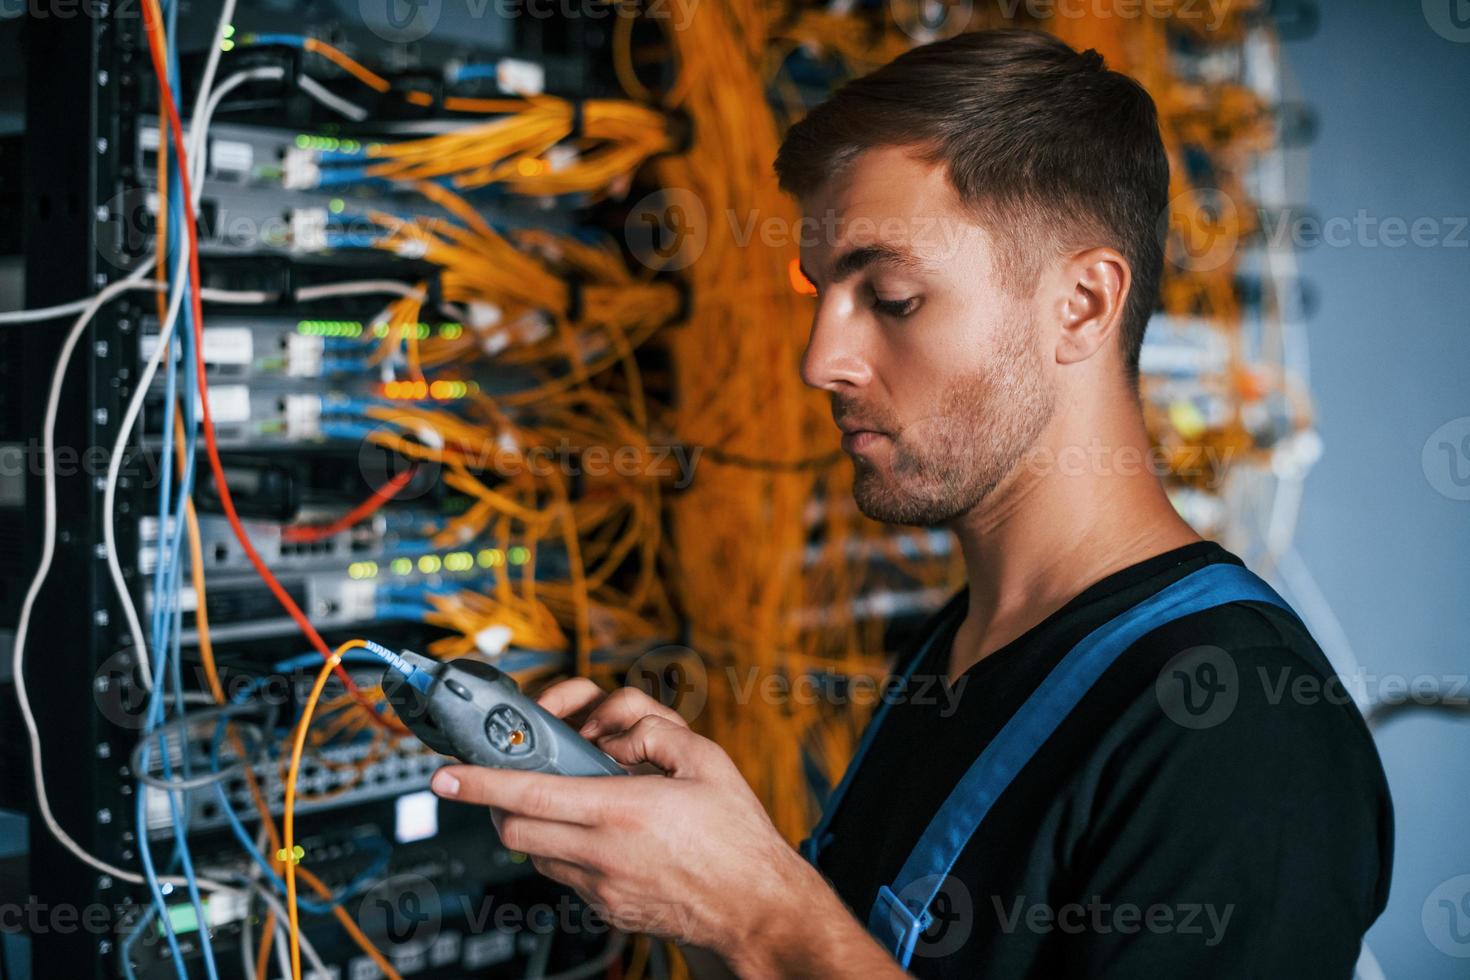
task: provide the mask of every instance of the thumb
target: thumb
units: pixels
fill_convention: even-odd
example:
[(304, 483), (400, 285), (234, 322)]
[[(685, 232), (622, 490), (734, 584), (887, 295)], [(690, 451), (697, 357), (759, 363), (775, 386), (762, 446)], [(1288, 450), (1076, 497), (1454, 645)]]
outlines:
[(626, 730), (599, 740), (598, 746), (620, 764), (631, 767), (648, 762), (672, 777), (697, 777), (703, 770), (714, 744), (685, 727), (659, 715), (646, 715)]

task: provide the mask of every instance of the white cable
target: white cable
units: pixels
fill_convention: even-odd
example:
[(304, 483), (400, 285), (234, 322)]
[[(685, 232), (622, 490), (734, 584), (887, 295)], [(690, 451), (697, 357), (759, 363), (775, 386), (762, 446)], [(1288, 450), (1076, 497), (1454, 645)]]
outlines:
[[(293, 976), (288, 952), (289, 946), (289, 938), (281, 921), (282, 916), (278, 913), (276, 916), (274, 948), (278, 969), (280, 969), (283, 980)], [(305, 944), (303, 944), (303, 953), (305, 953)]]
[[(145, 884), (144, 876), (116, 866), (90, 854), (61, 827), (52, 810), (46, 789), (40, 733), (29, 697), (24, 671), (24, 654), (34, 607), (55, 556), (57, 515), (56, 484), (54, 467), (56, 423), (63, 380), (77, 344), (88, 325), (101, 307), (116, 296), (134, 287), (150, 269), (146, 264), (124, 279), (110, 285), (93, 297), (71, 328), (59, 352), (50, 387), (43, 426), (43, 544), (41, 558), (24, 598), (16, 630), (12, 654), (12, 671), (17, 701), (29, 740), (30, 758), (39, 816), (53, 837), (80, 860), (100, 872), (133, 884)], [(228, 886), (196, 875), (198, 886), (208, 891), (233, 891)], [(183, 877), (162, 877), (158, 881), (178, 886), (188, 885)]]
[(355, 122), (364, 121), (368, 116), (367, 110), (327, 89), (310, 76), (303, 74), (298, 77), (298, 84), (303, 92), (326, 107)]
[[(115, 440), (104, 489), (104, 536), (107, 566), (137, 654), (143, 689), (152, 689), (151, 660), (138, 615), (120, 565), (116, 543), (115, 502), (122, 461), (127, 442), (176, 326), (183, 297), (184, 269), (189, 253), (179, 252), (168, 310), (152, 355), (139, 378)], [(112, 284), (84, 303), (82, 316), (76, 321), (60, 354), (48, 405), (45, 427), (43, 471), (48, 508), (42, 561), (28, 597), (16, 635), (15, 662), (21, 665), (31, 610), (55, 553), (55, 474), (48, 466), (54, 452), (55, 419), (63, 376), (82, 332), (101, 306), (126, 290), (154, 290), (156, 285), (141, 281), (150, 269), (146, 262), (124, 279)], [(303, 301), (347, 295), (388, 292), (399, 295), (421, 297), (423, 292), (407, 284), (390, 280), (367, 280), (322, 285), (299, 290), (296, 297)], [(234, 302), (267, 302), (274, 298), (272, 294), (203, 290), (210, 298)], [(19, 665), (13, 670), (23, 696), (24, 686)], [(38, 744), (32, 760), (40, 760)], [(39, 782), (40, 764), (34, 763)]]
[[(0, 326), (13, 324), (41, 322), (81, 313), (95, 300), (98, 293), (87, 298), (51, 307), (0, 313)], [(277, 294), (260, 291), (235, 291), (206, 288), (201, 291), (204, 301), (243, 304), (262, 304), (272, 302), (279, 298)], [(152, 282), (140, 281), (136, 268), (128, 278), (111, 284), (109, 288), (118, 287), (115, 292), (109, 294), (110, 299), (124, 291), (144, 291), (161, 292), (160, 286)], [(151, 256), (141, 267), (145, 272), (153, 266)]]
[[(40, 732), (28, 694), (24, 656), (34, 607), (55, 558), (57, 517), (56, 480), (54, 468), (56, 423), (65, 375), (83, 333), (102, 306), (123, 293), (136, 290), (156, 291), (157, 285), (143, 281), (159, 260), (146, 261), (122, 279), (109, 285), (90, 298), (47, 308), (0, 314), (0, 325), (41, 321), (78, 313), (59, 351), (48, 394), (43, 425), (43, 541), (41, 557), (24, 598), (13, 642), (12, 668), (17, 700), (27, 733), (38, 814), (50, 834), (77, 859), (97, 871), (132, 884), (146, 884), (144, 876), (99, 859), (80, 845), (57, 821), (47, 794)], [(137, 614), (116, 558), (114, 503), (123, 450), (176, 324), (183, 297), (184, 269), (190, 252), (180, 250), (167, 311), (152, 358), (139, 378), (115, 443), (104, 494), (104, 531), (109, 572), (125, 612), (146, 687), (151, 686), (151, 664)], [(296, 298), (303, 302), (340, 296), (385, 293), (423, 299), (423, 291), (401, 282), (389, 280), (368, 280), (323, 285), (297, 290)], [(201, 299), (240, 303), (269, 302), (277, 297), (266, 293), (201, 289)], [(196, 886), (208, 892), (233, 893), (237, 890), (211, 878), (195, 875)], [(311, 943), (302, 935), (300, 942), (314, 970), (329, 975)], [(210, 63), (195, 107), (210, 108), (208, 89), (214, 70)], [(158, 877), (158, 882), (184, 888), (188, 880), (175, 876)], [(277, 899), (257, 885), (262, 898), (284, 915)], [(245, 82), (249, 73), (240, 73), (225, 82), (231, 89)], [(195, 126), (195, 147), (202, 147), (204, 128)], [(191, 158), (191, 174), (203, 152), (197, 148)], [(208, 114), (196, 115), (195, 123), (207, 123)], [(224, 25), (233, 1), (226, 0)]]
[[(195, 102), (195, 112), (191, 119), (190, 176), (195, 208), (197, 209), (199, 190), (203, 179), (195, 180), (194, 167), (198, 167), (202, 179), (203, 149), (208, 126), (208, 118), (213, 112), (209, 97), (224, 48), (224, 41), (236, 8), (236, 0), (224, 0), (217, 23)], [(209, 108), (208, 114), (200, 115), (203, 108)], [(160, 131), (160, 141), (164, 137)]]
[[(172, 349), (170, 342), (176, 326), (183, 297), (188, 257), (188, 250), (179, 250), (167, 312), (153, 353), (140, 375), (123, 417), (113, 444), (104, 486), (103, 523), (105, 558), (111, 581), (123, 612), (139, 663), (143, 690), (152, 690), (151, 656), (143, 634), (139, 617), (120, 564), (116, 539), (115, 514), (116, 493), (123, 459), (131, 433), (166, 350)], [(160, 539), (167, 530), (160, 528)]]
[[(242, 971), (246, 980), (256, 980), (256, 975), (254, 960), (255, 945), (251, 923), (251, 903), (255, 900), (251, 890), (247, 889), (245, 903), (244, 914), (241, 925), (241, 937), (240, 944), (242, 960)], [(255, 850), (262, 853), (266, 844), (266, 825), (262, 820), (255, 837)], [(261, 868), (257, 862), (251, 861), (246, 876), (252, 884), (261, 877)], [(289, 969), (282, 977), (290, 977)]]
[(261, 66), (236, 73), (226, 78), (191, 119), (190, 130), (188, 134), (191, 194), (192, 202), (196, 211), (202, 198), (207, 160), (207, 136), (214, 114), (226, 96), (245, 83), (256, 80), (278, 80), (284, 78), (284, 69), (278, 66)]
[[(423, 299), (423, 292), (406, 283), (384, 280), (343, 281), (342, 282), (301, 288), (292, 297), (301, 303), (342, 296), (386, 293)], [(45, 321), (83, 312), (101, 293), (86, 298), (51, 307), (0, 313), (0, 326)], [(201, 299), (206, 302), (243, 305), (272, 303), (281, 299), (281, 294), (259, 290), (229, 290), (206, 287), (201, 290)], [(153, 260), (151, 256), (125, 279), (109, 284), (108, 300), (125, 291), (162, 292), (156, 283), (141, 280), (141, 276), (152, 268)], [(446, 310), (456, 311), (452, 304), (445, 304)]]
[(49, 320), (80, 313), (86, 309), (95, 299), (96, 295), (88, 298), (50, 307), (10, 312), (0, 313), (0, 325), (26, 323)]
[(257, 975), (255, 971), (253, 954), (254, 946), (254, 940), (251, 922), (253, 896), (247, 894), (244, 905), (240, 928), (240, 947), (242, 976), (247, 980), (256, 980)]
[[(76, 346), (83, 332), (102, 305), (128, 288), (128, 279), (107, 287), (92, 298), (67, 335), (59, 353), (50, 388), (43, 427), (43, 544), (41, 558), (23, 602), (17, 626), (12, 657), (12, 667), (17, 699), (30, 742), (30, 755), (36, 789), (38, 811), (47, 827), (60, 843), (94, 868), (122, 879), (142, 883), (143, 877), (95, 858), (72, 839), (56, 822), (45, 789), (39, 732), (29, 698), (24, 673), (24, 652), (34, 605), (50, 568), (55, 552), (57, 514), (55, 477), (53, 467), (56, 420), (63, 380)], [(137, 278), (147, 274), (147, 265), (131, 274)]]
[[(284, 68), (269, 66), (238, 73), (223, 83), (208, 105), (202, 119), (198, 111), (191, 123), (190, 141), (191, 181), (196, 208), (202, 188), (203, 149), (209, 120), (223, 96), (244, 82), (257, 78), (284, 78)], [(95, 300), (95, 296), (47, 308), (0, 313), (0, 325), (43, 321), (80, 313)], [(237, 0), (226, 0), (200, 88), (200, 98), (207, 98), (222, 50), (221, 43)], [(138, 282), (138, 269), (125, 280), (134, 289), (156, 289), (153, 284)], [(150, 264), (146, 263), (139, 269), (146, 270)]]
[[(172, 341), (182, 304), (190, 251), (180, 247), (173, 275), (168, 305), (154, 351), (137, 382), (116, 436), (104, 485), (103, 522), (106, 564), (138, 657), (142, 687), (151, 691), (152, 682), (151, 661), (141, 627), (139, 615), (121, 568), (116, 539), (115, 506), (122, 461), (133, 429), (165, 352), (173, 350)], [(252, 78), (249, 71), (237, 73), (226, 80), (217, 94), (210, 93), (220, 48), (217, 42), (211, 53), (196, 97), (188, 143), (188, 165), (190, 169), (192, 200), (186, 203), (185, 221), (193, 224), (202, 180), (202, 162), (211, 114), (225, 94)], [(221, 39), (234, 6), (233, 0), (226, 0), (216, 32)], [(161, 146), (167, 138), (160, 120), (159, 138)], [(192, 183), (196, 168), (201, 177), (201, 183)], [(158, 221), (168, 222), (168, 214), (159, 214)], [(192, 392), (183, 392), (183, 398), (195, 397)], [(171, 439), (172, 433), (164, 433), (163, 439)], [(154, 596), (155, 604), (163, 597)]]
[[(0, 325), (45, 321), (84, 312), (103, 293), (98, 293), (86, 298), (50, 307), (0, 313)], [(159, 287), (155, 283), (141, 281), (153, 266), (154, 258), (150, 255), (140, 266), (123, 279), (109, 285), (104, 291), (108, 300), (125, 291), (158, 291)]]
[[(269, 889), (256, 880), (249, 880), (250, 889), (276, 913), (278, 923), (289, 922), (289, 915), (280, 899)], [(302, 952), (308, 961), (314, 974), (324, 978), (332, 976), (305, 934), (298, 931), (298, 938)], [(277, 949), (289, 948), (289, 941), (283, 930), (278, 934)], [(289, 977), (291, 973), (289, 959), (285, 964), (285, 976)]]
[(251, 913), (251, 898), (247, 898), (244, 916), (241, 923), (240, 953), (242, 976), (247, 980), (257, 980), (254, 964), (253, 950), (255, 950), (253, 932), (250, 919)]
[(279, 294), (262, 291), (235, 291), (212, 288), (203, 288), (201, 292), (201, 301), (231, 304), (262, 304), (274, 302), (280, 298)]
[(1287, 548), (1276, 569), (1293, 603), (1316, 638), (1334, 671), (1346, 686), (1360, 711), (1366, 713), (1376, 698), (1368, 689), (1365, 675), (1344, 627), (1308, 567), (1295, 548)]
[(384, 123), (377, 127), (388, 133), (432, 136), (462, 131), (484, 125), (486, 121), (483, 117), (467, 121), (431, 120), (416, 120)]
[[(108, 286), (86, 302), (60, 349), (48, 396), (43, 428), (43, 453), (44, 513), (42, 557), (25, 596), (14, 640), (12, 670), (16, 694), (29, 739), (30, 757), (38, 812), (51, 835), (82, 862), (117, 879), (136, 884), (146, 883), (143, 875), (116, 866), (91, 854), (61, 827), (52, 810), (46, 788), (40, 733), (29, 698), (24, 672), (24, 651), (34, 607), (55, 555), (57, 512), (55, 471), (50, 462), (54, 459), (56, 422), (65, 374), (80, 338), (100, 308), (118, 294), (138, 287), (150, 271), (164, 260), (159, 257), (141, 265), (122, 280)], [(190, 252), (181, 249), (169, 315), (162, 326), (165, 335), (172, 329), (182, 297), (184, 264)], [(119, 590), (129, 617), (141, 666), (148, 663), (146, 646), (138, 643), (142, 632), (125, 585)], [(195, 875), (197, 886), (208, 891), (234, 891), (221, 883)], [(213, 71), (207, 71), (196, 106), (206, 102)], [(134, 401), (139, 407), (152, 373), (147, 374), (135, 393)], [(170, 877), (157, 880), (185, 887), (190, 883), (184, 878)], [(161, 336), (153, 371), (166, 344)], [(115, 564), (115, 548), (108, 547), (109, 564)], [(116, 453), (110, 469), (120, 468), (120, 458)], [(110, 505), (104, 513), (110, 525), (112, 512)], [(149, 846), (145, 836), (137, 842), (139, 847)], [(226, 0), (225, 14), (233, 7), (231, 0)], [(110, 489), (115, 489), (115, 476), (109, 477)], [(151, 679), (148, 669), (144, 669), (143, 676)], [(131, 428), (131, 421), (124, 426), (124, 432)]]
[(339, 283), (304, 287), (297, 290), (294, 297), (299, 301), (306, 302), (335, 297), (384, 293), (423, 300), (425, 296), (424, 291), (408, 284), (394, 280), (361, 280)]

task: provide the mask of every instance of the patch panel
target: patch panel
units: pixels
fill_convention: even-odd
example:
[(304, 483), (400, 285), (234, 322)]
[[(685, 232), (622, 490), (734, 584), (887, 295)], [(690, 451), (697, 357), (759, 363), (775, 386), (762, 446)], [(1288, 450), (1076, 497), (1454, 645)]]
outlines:
[[(210, 405), (219, 447), (232, 450), (315, 447), (334, 441), (349, 447), (363, 446), (366, 435), (378, 429), (388, 430), (382, 420), (364, 419), (361, 406), (371, 404), (391, 409), (396, 404), (410, 407), (419, 403), (441, 407), (450, 406), (485, 390), (501, 390), (477, 379), (449, 378), (409, 385), (393, 380), (383, 381), (359, 375), (341, 377), (324, 393), (319, 386), (294, 390), (276, 385), (234, 381), (211, 386)], [(145, 446), (156, 447), (160, 442), (163, 416), (163, 390), (157, 390), (144, 405)]]
[[(299, 784), (296, 812), (303, 814), (325, 811), (425, 790), (434, 771), (451, 761), (429, 750), (414, 737), (399, 737), (385, 749), (369, 737), (352, 744), (325, 747), (315, 752), (304, 768)], [(203, 832), (229, 826), (215, 794), (190, 793), (187, 797), (187, 822), (193, 832)], [(254, 765), (259, 788), (273, 815), (284, 811), (284, 784), (280, 762), (275, 757)], [(147, 787), (145, 805), (150, 836), (163, 836), (172, 822), (166, 792)], [(224, 797), (245, 824), (257, 823), (253, 800), (243, 777), (234, 777), (224, 782)]]
[[(403, 554), (413, 559), (431, 549), (427, 541), (443, 527), (444, 514), (431, 510), (409, 509), (383, 512), (338, 533), (317, 540), (291, 542), (288, 525), (269, 521), (248, 521), (245, 525), (250, 539), (262, 558), (274, 568), (344, 567), (347, 561), (388, 561)], [(198, 517), (204, 556), (209, 573), (249, 572), (252, 567), (224, 517), (205, 514)], [(159, 521), (150, 515), (140, 520), (139, 570), (151, 575), (156, 562)], [(307, 507), (300, 516), (309, 524), (319, 511)], [(483, 559), (505, 565), (503, 555)]]
[[(386, 322), (351, 319), (296, 318), (287, 316), (226, 314), (211, 316), (203, 332), (204, 363), (211, 384), (247, 383), (268, 388), (313, 389), (324, 379), (347, 384), (353, 377), (365, 377), (370, 384), (380, 374), (372, 359), (379, 342), (388, 338), (390, 330)], [(416, 339), (461, 340), (470, 328), (456, 321), (436, 321), (413, 324), (410, 328)], [(140, 342), (140, 357), (151, 357), (157, 345), (157, 319), (147, 318)]]
[[(369, 212), (384, 212), (410, 223), (443, 223), (447, 212), (420, 195), (394, 191), (386, 183), (362, 176), (349, 180), (346, 168), (323, 173), (317, 161), (365, 149), (372, 141), (254, 126), (214, 123), (210, 128), (205, 175), (200, 198), (200, 245), (202, 254), (221, 257), (280, 253), (300, 258), (334, 252), (339, 259), (356, 255), (367, 264), (392, 263), (395, 254), (373, 247), (381, 227), (364, 217)], [(140, 176), (141, 189), (111, 202), (109, 237), (104, 244), (120, 261), (138, 255), (155, 230), (159, 197), (155, 180), (158, 139), (157, 121), (145, 118), (139, 132), (136, 171)], [(573, 195), (563, 199), (515, 197), (490, 189), (477, 192), (471, 200), (489, 223), (500, 228), (573, 229), (565, 210), (580, 203)]]
[[(426, 651), (445, 638), (543, 669), (565, 655), (509, 646), (512, 632), (461, 595), (535, 582), (570, 577), (566, 546), (538, 538), (545, 523), (477, 521), (489, 531), (451, 545), (433, 538), (500, 482), (476, 469), (477, 495), (440, 479), (448, 465), (419, 465), (389, 500), (373, 472), (404, 473), (404, 460), (366, 438), (380, 408), (400, 406), (441, 426), (477, 425), (490, 396), (547, 384), (573, 357), (604, 359), (642, 301), (623, 302), (604, 336), (594, 315), (617, 303), (622, 269), (601, 228), (617, 220), (568, 208), (609, 197), (600, 177), (565, 193), (510, 194), (498, 181), (451, 195), (378, 179), (347, 158), (371, 144), (421, 141), (493, 118), (485, 108), (450, 109), (448, 102), (540, 93), (578, 100), (617, 98), (605, 24), (441, 7), (427, 36), (393, 41), (400, 26), (355, 5), (241, 1), (226, 18), (217, 0), (171, 10), (161, 32), (144, 32), (137, 8), (114, 4), (90, 18), (38, 19), (28, 39), (27, 193), (28, 299), (43, 304), (84, 296), (145, 263), (163, 243), (176, 256), (197, 223), (202, 314), (184, 301), (170, 360), (152, 373), (162, 327), (153, 296), (135, 294), (103, 306), (76, 354), (56, 428), (60, 445), (114, 446), (125, 467), (105, 489), (92, 472), (56, 480), (63, 523), (54, 571), (36, 609), (68, 675), (94, 673), (134, 706), (142, 651), (162, 667), (169, 694), (128, 720), (94, 709), (91, 686), (32, 685), (52, 769), (75, 748), (97, 764), (46, 785), (60, 825), (77, 834), (77, 849), (56, 836), (35, 833), (36, 888), (49, 903), (96, 901), (127, 912), (106, 939), (34, 936), (35, 961), (66, 977), (207, 975), (237, 977), (263, 920), (262, 898), (225, 890), (196, 907), (179, 887), (153, 888), (155, 873), (243, 883), (249, 864), (213, 791), (174, 793), (182, 814), (134, 771), (140, 731), (192, 716), (207, 698), (206, 663), (227, 678), (279, 682), (289, 657), (354, 634)], [(438, 936), (422, 943), (391, 934), (352, 885), (370, 854), (354, 838), (391, 845), (388, 866), (374, 869), (374, 898), (400, 903), (399, 874), (427, 876), (454, 910), (551, 893), (523, 859), (501, 849), (482, 812), (459, 808), (405, 830), (441, 757), (353, 715), (375, 738), (334, 735), (306, 753), (294, 828), (310, 864), (369, 938), (358, 944), (332, 916), (306, 910), (299, 929), (341, 980), (383, 975), (367, 951), (376, 945), (404, 977), (561, 975), (602, 955), (609, 939), (515, 933), (446, 913)], [(411, 234), (395, 249), (382, 248), (382, 216), (441, 234), (452, 211), (458, 227), (485, 225), (523, 251), (534, 280), (519, 293), (490, 276), (463, 289)], [(192, 479), (163, 480), (166, 391), (190, 414), (195, 325), (213, 426), (186, 433)], [(284, 716), (249, 761), (271, 815), (282, 816)], [(60, 333), (29, 331), (4, 360), (36, 378), (53, 369)], [(588, 268), (588, 321), (558, 338), (552, 319), (573, 309), (561, 285)], [(191, 146), (162, 148), (169, 101), (185, 125), (209, 118), (197, 160)], [(520, 165), (548, 175), (586, 159), (566, 146), (521, 153)], [(233, 777), (222, 788), (251, 833), (262, 825), (245, 782)], [(436, 594), (464, 603), (465, 630), (426, 624)], [(18, 429), (41, 431), (40, 387), (16, 398)], [(562, 624), (532, 617), (524, 647), (550, 647)], [(187, 218), (177, 171), (186, 148), (199, 220)], [(197, 559), (175, 535), (191, 507), (201, 533)], [(398, 430), (421, 447), (446, 440), (427, 424)], [(226, 487), (260, 566), (229, 527)], [(530, 428), (543, 407), (526, 398), (511, 424)], [(167, 34), (162, 86), (149, 56), (159, 33)], [(422, 367), (397, 340), (429, 341)], [(526, 506), (550, 515), (553, 504), (533, 493)], [(195, 97), (208, 73), (216, 100)], [(176, 172), (160, 185), (160, 158)], [(353, 669), (367, 690), (378, 677)], [(305, 613), (293, 621), (279, 596)]]
[[(413, 584), (435, 580), (423, 570), (430, 569), (434, 577), (463, 574), (494, 574), (503, 569), (515, 573), (529, 561), (530, 550), (518, 544), (504, 548), (482, 544), (449, 549), (434, 548), (428, 538), (443, 525), (432, 512), (412, 510), (382, 513), (343, 532), (302, 545), (290, 541), (280, 523), (257, 521), (244, 523), (254, 548), (272, 567), (287, 572), (327, 569), (355, 580), (377, 580)], [(205, 514), (198, 519), (207, 571), (212, 575), (250, 574), (250, 564), (224, 518)], [(139, 571), (150, 575), (155, 567), (159, 523), (153, 516), (140, 519)], [(557, 574), (561, 549), (543, 544), (537, 554), (538, 574)]]
[[(421, 596), (433, 591), (489, 590), (506, 570), (485, 570), (476, 563), (464, 568), (458, 556), (475, 556), (471, 551), (442, 553), (428, 552), (413, 558), (403, 554), (383, 564), (368, 560), (350, 563), (346, 570), (281, 571), (278, 577), (285, 590), (321, 630), (342, 630), (397, 621), (419, 622), (429, 607)], [(221, 643), (295, 634), (297, 627), (284, 613), (273, 593), (254, 576), (221, 576), (208, 589), (205, 602), (211, 635)], [(181, 639), (186, 645), (199, 642), (195, 624), (198, 598), (188, 586), (178, 591), (183, 624)], [(154, 599), (151, 587), (146, 594), (147, 607), (152, 610)], [(416, 592), (421, 598), (409, 602), (407, 594)], [(538, 561), (538, 574), (549, 574), (541, 569)], [(445, 564), (455, 558), (453, 568)]]

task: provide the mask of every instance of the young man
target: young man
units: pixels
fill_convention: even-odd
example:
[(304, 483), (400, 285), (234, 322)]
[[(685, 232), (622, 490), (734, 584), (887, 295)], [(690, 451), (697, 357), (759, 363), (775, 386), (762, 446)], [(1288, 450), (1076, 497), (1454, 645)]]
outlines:
[[(1042, 34), (992, 31), (920, 47), (839, 92), (790, 131), (775, 167), (821, 233), (803, 242), (802, 267), (819, 292), (802, 377), (830, 394), (862, 510), (876, 520), (950, 528), (964, 556), (969, 587), (929, 624), (925, 642), (897, 664), (909, 672), (824, 817), (804, 860), (780, 838), (725, 753), (652, 699), (630, 689), (608, 696), (584, 679), (556, 685), (542, 699), (625, 765), (650, 763), (668, 775), (585, 780), (449, 766), (433, 782), (441, 796), (492, 806), (503, 840), (630, 928), (650, 928), (714, 951), (740, 976), (1031, 976), (1350, 977), (1363, 933), (1385, 906), (1392, 834), (1388, 790), (1370, 735), (1305, 628), (1233, 555), (1200, 539), (1175, 513), (1152, 471), (1137, 390), (1138, 349), (1157, 296), (1169, 172), (1151, 99), (1137, 84)], [(957, 699), (904, 697), (939, 679)]]

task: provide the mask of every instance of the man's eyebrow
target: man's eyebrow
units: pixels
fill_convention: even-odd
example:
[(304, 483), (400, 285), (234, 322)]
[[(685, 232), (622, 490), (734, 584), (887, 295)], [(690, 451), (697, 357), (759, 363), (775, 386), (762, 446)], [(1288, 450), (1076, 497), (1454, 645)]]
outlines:
[[(895, 266), (904, 271), (921, 271), (928, 267), (915, 255), (903, 246), (887, 243), (877, 243), (853, 249), (839, 256), (833, 264), (831, 282), (840, 282), (872, 264), (886, 264)], [(817, 281), (802, 265), (799, 270), (811, 283)]]

